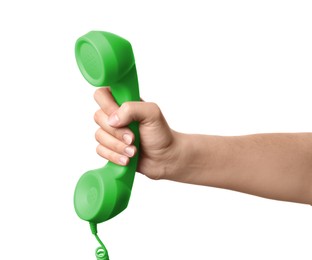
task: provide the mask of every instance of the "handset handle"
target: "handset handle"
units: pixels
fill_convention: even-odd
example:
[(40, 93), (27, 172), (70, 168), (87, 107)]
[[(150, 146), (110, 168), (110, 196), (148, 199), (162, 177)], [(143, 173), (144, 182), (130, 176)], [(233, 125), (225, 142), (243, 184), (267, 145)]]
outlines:
[[(110, 86), (112, 94), (119, 106), (126, 101), (139, 101), (140, 98), (136, 68), (131, 44), (126, 40), (116, 35), (107, 32), (91, 31), (77, 40), (75, 48), (75, 53), (78, 66), (82, 74), (89, 83), (95, 86)], [(89, 171), (82, 175), (76, 186), (74, 198), (74, 204), (76, 212), (80, 218), (93, 223), (100, 223), (114, 217), (126, 208), (130, 199), (131, 191), (137, 166), (139, 153), (139, 133), (138, 122), (131, 122), (129, 127), (135, 136), (134, 144), (138, 151), (135, 156), (131, 158), (128, 166), (122, 166), (109, 162), (102, 168)]]
[[(126, 76), (119, 81), (111, 85), (111, 91), (114, 98), (118, 105), (121, 106), (124, 102), (131, 101), (140, 101), (140, 97), (138, 83), (136, 68), (135, 63), (130, 71), (126, 75)], [(131, 122), (128, 126), (133, 133), (135, 137), (134, 141), (134, 145), (136, 146), (138, 152), (131, 158), (129, 164), (126, 166), (117, 166), (122, 168), (125, 173), (120, 176), (128, 184), (130, 189), (131, 189), (134, 178), (134, 175), (136, 171), (138, 161), (139, 151), (139, 144), (140, 140), (139, 135), (139, 127), (138, 122)]]

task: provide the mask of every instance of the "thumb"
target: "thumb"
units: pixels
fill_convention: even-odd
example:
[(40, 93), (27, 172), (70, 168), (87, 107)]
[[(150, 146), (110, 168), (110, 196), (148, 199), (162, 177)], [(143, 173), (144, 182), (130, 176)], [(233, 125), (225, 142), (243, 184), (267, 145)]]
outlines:
[(133, 121), (137, 121), (143, 124), (149, 124), (159, 120), (161, 116), (161, 112), (157, 104), (150, 102), (125, 102), (114, 112), (109, 116), (108, 120), (108, 124), (113, 127), (122, 127), (127, 125)]

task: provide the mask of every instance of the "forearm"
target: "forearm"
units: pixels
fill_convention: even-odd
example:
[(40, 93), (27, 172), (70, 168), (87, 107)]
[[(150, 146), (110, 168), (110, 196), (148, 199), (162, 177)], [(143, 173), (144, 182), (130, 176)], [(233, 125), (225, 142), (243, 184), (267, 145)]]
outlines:
[(202, 135), (182, 135), (180, 146), (184, 152), (179, 153), (180, 162), (179, 174), (173, 175), (171, 179), (175, 179), (179, 175), (178, 180), (183, 182), (229, 189), (273, 199), (291, 201), (312, 204), (312, 133), (299, 133), (297, 134), (262, 134), (230, 137)]

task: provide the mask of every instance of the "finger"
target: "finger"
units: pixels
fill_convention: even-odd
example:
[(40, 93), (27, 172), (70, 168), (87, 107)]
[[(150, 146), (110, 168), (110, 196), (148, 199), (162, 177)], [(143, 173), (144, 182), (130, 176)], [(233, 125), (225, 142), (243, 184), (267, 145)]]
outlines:
[(110, 126), (107, 121), (108, 120), (108, 116), (105, 114), (103, 110), (99, 109), (94, 115), (94, 119), (97, 124), (105, 131), (119, 140), (123, 142), (128, 145), (132, 144), (134, 141), (135, 137), (131, 130), (130, 129), (126, 127), (120, 128), (115, 128)]
[(103, 88), (100, 88), (96, 90), (94, 94), (94, 98), (97, 103), (104, 112), (109, 115), (111, 114), (119, 108), (111, 93), (109, 88), (107, 87)]
[(136, 147), (133, 145), (128, 146), (119, 140), (112, 136), (108, 133), (103, 130), (104, 129), (99, 128), (96, 132), (95, 137), (96, 139), (100, 144), (108, 149), (113, 151), (119, 154), (121, 154), (129, 157), (133, 157), (136, 152)]
[(117, 153), (101, 145), (98, 145), (96, 149), (96, 152), (102, 157), (116, 164), (121, 165), (123, 166), (128, 164), (129, 163), (129, 159), (128, 157)]
[(149, 124), (163, 120), (162, 114), (159, 108), (155, 103), (147, 102), (124, 102), (121, 107), (110, 115), (108, 119), (108, 125), (115, 127), (122, 127), (128, 124), (133, 121), (138, 121), (144, 124)]

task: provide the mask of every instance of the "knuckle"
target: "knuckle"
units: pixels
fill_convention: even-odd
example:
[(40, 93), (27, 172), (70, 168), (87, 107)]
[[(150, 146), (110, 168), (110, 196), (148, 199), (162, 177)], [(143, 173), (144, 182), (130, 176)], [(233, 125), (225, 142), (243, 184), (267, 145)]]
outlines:
[(100, 138), (102, 130), (99, 128), (100, 129), (96, 130), (95, 134), (95, 138), (99, 143), (100, 139)]
[(153, 113), (155, 117), (159, 118), (161, 115), (162, 114), (160, 109), (158, 105), (155, 103), (151, 102), (150, 105), (152, 109)]
[(97, 110), (94, 114), (94, 120), (97, 124), (99, 122), (101, 111), (101, 109)]
[(97, 145), (96, 149), (96, 153), (101, 156), (102, 156), (101, 149), (101, 145)]
[(111, 134), (113, 136), (117, 138), (118, 138), (119, 133), (119, 129), (113, 128), (110, 130), (112, 131)]
[(108, 150), (106, 155), (106, 159), (108, 159), (110, 161), (114, 161), (115, 157), (114, 159), (114, 152), (110, 150)]
[(132, 106), (130, 102), (126, 102), (122, 104), (121, 107), (122, 111), (124, 111), (124, 113), (129, 114), (131, 113), (131, 110)]

